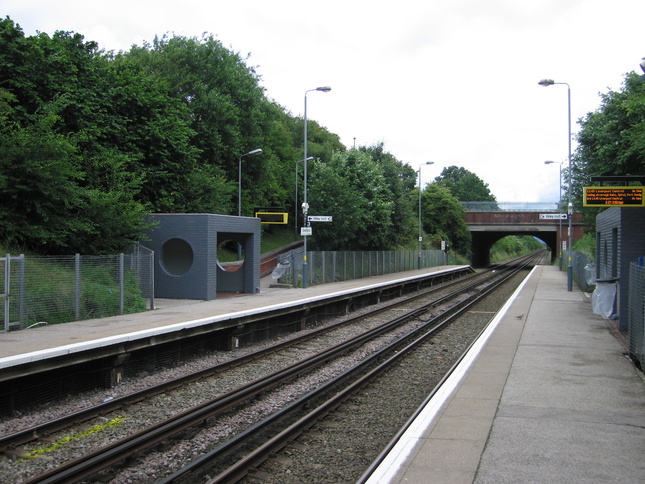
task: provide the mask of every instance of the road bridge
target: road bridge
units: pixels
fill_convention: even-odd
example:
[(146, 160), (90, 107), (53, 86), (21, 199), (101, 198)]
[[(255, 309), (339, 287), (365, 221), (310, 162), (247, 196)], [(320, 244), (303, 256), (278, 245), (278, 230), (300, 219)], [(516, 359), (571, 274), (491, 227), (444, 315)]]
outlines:
[[(558, 203), (478, 202), (461, 202), (466, 209), (466, 222), (472, 235), (473, 267), (484, 267), (490, 264), (491, 249), (495, 242), (509, 235), (527, 235), (534, 236), (545, 242), (550, 249), (554, 258), (560, 253), (561, 241), (568, 242), (568, 228), (569, 222), (567, 212), (558, 210)], [(574, 212), (572, 220), (573, 240), (579, 240), (583, 235), (584, 225), (581, 212)]]

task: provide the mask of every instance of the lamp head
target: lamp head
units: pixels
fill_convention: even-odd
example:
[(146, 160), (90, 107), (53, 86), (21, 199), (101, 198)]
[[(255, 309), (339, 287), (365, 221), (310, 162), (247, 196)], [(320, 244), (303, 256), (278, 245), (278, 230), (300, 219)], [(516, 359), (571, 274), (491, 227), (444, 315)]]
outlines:
[(258, 148), (259, 149), (255, 149), (245, 154), (249, 155), (259, 153), (263, 152), (262, 151), (262, 149)]
[(556, 162), (552, 161), (546, 161), (543, 163), (548, 164), (552, 164)]
[(542, 86), (551, 86), (551, 85), (555, 84), (555, 81), (551, 79), (544, 79), (538, 82), (538, 84)]
[(327, 92), (331, 91), (331, 87), (327, 86), (321, 86), (323, 87), (318, 87), (314, 90), (325, 92)]

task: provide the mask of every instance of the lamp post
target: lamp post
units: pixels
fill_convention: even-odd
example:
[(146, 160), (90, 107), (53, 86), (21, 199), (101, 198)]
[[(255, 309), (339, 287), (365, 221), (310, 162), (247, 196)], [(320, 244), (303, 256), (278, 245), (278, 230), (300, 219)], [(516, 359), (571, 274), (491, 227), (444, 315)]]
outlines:
[[(561, 213), (562, 195), (562, 166), (563, 162), (545, 161), (545, 164), (559, 164), (559, 193), (558, 212)], [(562, 220), (560, 217), (559, 222), (559, 233), (558, 248), (558, 252), (561, 256), (562, 246)], [(562, 270), (562, 260), (560, 256), (560, 270)]]
[[(294, 221), (294, 241), (297, 240), (297, 236), (298, 224), (297, 222), (298, 218), (298, 209), (299, 211), (298, 204), (298, 164), (304, 162), (304, 160), (297, 160), (295, 167), (295, 201), (294, 210), (295, 214)], [(307, 161), (311, 161), (315, 158), (311, 156), (307, 158)]]
[[(307, 215), (309, 207), (308, 203), (307, 194), (308, 159), (307, 152), (307, 93), (314, 91), (328, 92), (331, 91), (331, 87), (327, 86), (323, 86), (305, 91), (304, 100), (304, 158), (303, 156), (304, 164), (304, 198), (302, 206), (303, 212), (303, 221), (304, 225), (307, 225)], [(304, 238), (304, 248), (303, 271), (303, 288), (308, 288), (308, 283), (307, 279), (308, 275), (307, 250), (307, 236), (305, 233)]]
[[(419, 184), (419, 195), (418, 218), (418, 227), (419, 231), (418, 242), (418, 269), (421, 270), (422, 266), (422, 258), (421, 254), (422, 248), (422, 232), (421, 209), (421, 191), (422, 193), (421, 184), (421, 171), (423, 164), (419, 166), (418, 174)], [(431, 165), (435, 162), (429, 161), (424, 164), (427, 165)]]
[[(262, 149), (258, 148), (243, 154), (239, 157), (238, 170), (238, 216), (241, 216), (241, 178), (242, 158), (245, 156), (260, 153), (262, 152)], [(238, 243), (238, 260), (241, 260), (242, 256), (241, 252), (242, 252), (241, 244)]]
[(572, 183), (572, 158), (571, 147), (572, 143), (571, 124), (571, 92), (570, 85), (565, 82), (556, 82), (551, 79), (542, 79), (538, 84), (542, 86), (550, 86), (556, 84), (566, 85), (568, 94), (568, 248), (567, 290), (572, 292), (573, 282), (572, 247), (572, 228), (573, 206)]

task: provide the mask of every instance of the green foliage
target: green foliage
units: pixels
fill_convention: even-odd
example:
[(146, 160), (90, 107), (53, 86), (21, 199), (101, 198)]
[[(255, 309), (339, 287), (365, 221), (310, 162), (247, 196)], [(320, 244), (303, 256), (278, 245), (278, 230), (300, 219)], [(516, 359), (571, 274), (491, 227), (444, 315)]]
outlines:
[(403, 163), (384, 150), (384, 144), (382, 142), (370, 147), (360, 147), (359, 150), (368, 154), (381, 170), (387, 189), (388, 197), (392, 204), (390, 215), (391, 229), (388, 237), (389, 243), (388, 248), (395, 248), (404, 246), (411, 240), (416, 238), (417, 214), (418, 193), (415, 189), (416, 179), (416, 172), (408, 165)]
[(435, 178), (435, 184), (448, 188), (454, 197), (461, 201), (494, 201), (496, 200), (488, 188), (488, 184), (483, 182), (478, 176), (463, 167), (451, 166), (443, 168), (441, 175)]
[(24, 129), (16, 123), (0, 125), (0, 190), (4, 200), (0, 207), (0, 229), (3, 238), (2, 243), (8, 247), (23, 247), (34, 249), (64, 245), (78, 230), (82, 230), (83, 222), (74, 215), (82, 201), (82, 194), (77, 184), (82, 177), (74, 144), (64, 137), (51, 133), (51, 124), (56, 121), (50, 116), (38, 120), (37, 124)]
[(58, 32), (51, 38), (44, 34), (27, 38), (9, 18), (0, 22), (0, 114), (3, 122), (0, 126), (0, 188), (7, 197), (0, 208), (0, 224), (5, 245), (39, 253), (82, 252), (104, 253), (122, 248), (128, 241), (138, 240), (143, 226), (144, 206), (135, 198), (139, 193), (142, 177), (129, 171), (130, 156), (99, 141), (120, 138), (114, 133), (102, 135), (107, 126), (118, 124), (118, 118), (108, 110), (108, 103), (96, 101), (105, 97), (112, 87), (112, 79), (105, 69), (105, 62), (97, 55), (95, 42), (84, 43), (81, 35)]
[[(242, 166), (243, 214), (250, 215), (252, 206), (284, 205), (285, 200), (292, 192), (286, 189), (285, 183), (283, 158), (288, 164), (298, 156), (291, 142), (288, 117), (278, 106), (266, 99), (255, 72), (239, 55), (227, 49), (211, 36), (204, 35), (201, 39), (165, 36), (154, 40), (153, 44), (133, 48), (127, 53), (117, 58), (118, 62), (129, 66), (168, 86), (168, 94), (184, 105), (192, 132), (191, 143), (199, 151), (197, 171), (217, 183), (199, 182), (200, 175), (191, 177), (191, 183), (198, 182), (199, 197), (188, 196), (181, 206), (172, 210), (211, 211), (216, 208), (216, 213), (237, 213), (237, 185), (240, 155), (258, 147), (263, 150), (261, 155), (243, 159)], [(192, 184), (182, 190), (190, 194)]]
[[(602, 210), (582, 207), (582, 188), (589, 185), (589, 177), (594, 176), (622, 176), (637, 175), (642, 176), (645, 172), (645, 79), (632, 72), (626, 75), (622, 89), (601, 94), (601, 105), (595, 112), (589, 113), (579, 121), (581, 128), (577, 136), (579, 145), (573, 158), (574, 201), (577, 209), (582, 209), (586, 224), (590, 225), (590, 233), (595, 232), (595, 217)], [(630, 183), (630, 185), (637, 185), (640, 183)]]
[(441, 241), (446, 241), (452, 250), (470, 258), (472, 238), (465, 221), (465, 210), (457, 198), (453, 196), (448, 188), (435, 184), (430, 184), (422, 192), (421, 210), (422, 228), (425, 233), (430, 234), (431, 249), (441, 249)]
[(502, 262), (512, 258), (520, 256), (541, 249), (544, 245), (542, 242), (531, 236), (506, 236), (495, 243), (492, 248), (491, 262)]
[(336, 152), (329, 163), (317, 163), (313, 169), (309, 184), (309, 193), (310, 215), (332, 215), (334, 224), (317, 223), (314, 229), (313, 246), (318, 250), (378, 250), (390, 247), (392, 240), (392, 225), (391, 212), (394, 204), (385, 181), (383, 169), (366, 153), (354, 149), (344, 153)]
[(574, 251), (583, 253), (587, 255), (592, 259), (595, 259), (596, 255), (596, 243), (595, 234), (591, 233), (587, 233), (579, 240), (574, 241), (573, 246)]

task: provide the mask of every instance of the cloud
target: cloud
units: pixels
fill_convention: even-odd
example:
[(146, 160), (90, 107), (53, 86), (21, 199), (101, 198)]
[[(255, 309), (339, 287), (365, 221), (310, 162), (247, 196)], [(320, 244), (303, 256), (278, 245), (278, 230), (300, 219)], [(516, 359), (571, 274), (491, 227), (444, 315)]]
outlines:
[(540, 2), (454, 0), (450, 2), (389, 1), (375, 0), (313, 2), (301, 0), (182, 1), (101, 1), (90, 4), (76, 0), (5, 0), (4, 11), (29, 34), (66, 30), (77, 31), (107, 50), (124, 50), (167, 33), (199, 38), (206, 31), (247, 59), (261, 77), (267, 95), (295, 115), (302, 115), (305, 90), (330, 84), (332, 92), (308, 94), (308, 116), (339, 135), (344, 145), (370, 145), (384, 140), (386, 150), (415, 169), (430, 159), (436, 164), (425, 169), (423, 177), (435, 178), (445, 166), (460, 165), (480, 176), (500, 201), (557, 201), (558, 195), (557, 170), (544, 160), (565, 161), (567, 156), (567, 86), (540, 87), (537, 83), (541, 78), (552, 78), (571, 85), (573, 132), (577, 131), (576, 119), (600, 107), (599, 92), (620, 88), (625, 73), (636, 70), (643, 56), (641, 19), (645, 17), (645, 3), (628, 0), (616, 0), (610, 4), (600, 0), (547, 0)]

